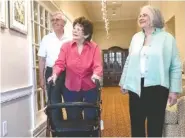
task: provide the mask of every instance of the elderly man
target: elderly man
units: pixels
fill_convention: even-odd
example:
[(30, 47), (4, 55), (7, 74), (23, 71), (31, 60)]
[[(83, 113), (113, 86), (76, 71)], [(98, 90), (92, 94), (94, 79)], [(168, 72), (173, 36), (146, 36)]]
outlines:
[[(64, 27), (67, 21), (63, 13), (59, 12), (55, 12), (52, 16), (51, 20), (53, 29), (54, 31), (43, 37), (42, 42), (41, 40), (40, 47), (38, 52), (39, 60), (39, 72), (40, 86), (44, 91), (46, 85), (47, 91), (49, 91), (49, 87), (46, 80), (48, 79), (48, 77), (52, 75), (52, 68), (55, 62), (55, 61), (58, 57), (62, 44), (69, 40), (64, 34)], [(51, 89), (55, 93), (51, 92), (51, 103), (58, 103), (62, 102), (62, 88), (64, 87), (65, 73), (62, 73), (58, 79), (54, 88), (56, 90)], [(62, 115), (61, 110), (57, 109), (56, 109), (52, 111), (53, 120), (51, 121), (54, 123), (61, 119), (62, 119)]]

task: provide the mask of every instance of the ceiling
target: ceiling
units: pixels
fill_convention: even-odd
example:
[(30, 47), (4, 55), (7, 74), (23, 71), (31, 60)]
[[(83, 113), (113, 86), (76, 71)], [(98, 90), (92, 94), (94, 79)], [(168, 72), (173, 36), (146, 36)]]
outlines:
[[(140, 8), (148, 2), (144, 1), (107, 1), (107, 13), (109, 21), (129, 20), (136, 19), (139, 13)], [(93, 22), (103, 21), (102, 19), (101, 2), (102, 1), (86, 1), (84, 2), (83, 2), (86, 9), (90, 17)]]

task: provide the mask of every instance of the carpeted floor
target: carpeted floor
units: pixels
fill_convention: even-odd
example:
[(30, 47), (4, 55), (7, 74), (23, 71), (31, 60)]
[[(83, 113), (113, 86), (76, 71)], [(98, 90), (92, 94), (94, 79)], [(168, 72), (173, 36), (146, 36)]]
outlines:
[[(101, 93), (102, 101), (102, 111), (101, 116), (104, 123), (104, 130), (102, 130), (102, 137), (130, 137), (130, 122), (128, 104), (128, 94), (124, 95), (120, 92), (120, 88), (118, 87), (107, 87), (102, 89), (102, 95)], [(63, 108), (64, 118), (66, 118), (66, 113), (64, 109)]]
[(102, 115), (102, 119), (104, 122), (104, 129), (102, 132), (102, 136), (105, 137), (130, 137), (130, 121), (129, 117), (128, 100), (128, 94), (125, 95), (121, 94), (120, 89), (119, 87), (107, 87), (102, 89)]

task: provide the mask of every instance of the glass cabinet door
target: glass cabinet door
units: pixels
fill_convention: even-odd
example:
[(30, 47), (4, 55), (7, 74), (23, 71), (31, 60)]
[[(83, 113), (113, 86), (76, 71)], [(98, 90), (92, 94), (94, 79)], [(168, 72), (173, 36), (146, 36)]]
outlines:
[(111, 48), (107, 50), (103, 50), (103, 61), (104, 65), (103, 74), (103, 85), (106, 86), (118, 86), (118, 82), (119, 83), (122, 72), (125, 62), (126, 59), (128, 54), (128, 50), (127, 49), (123, 49), (118, 47), (115, 47)]

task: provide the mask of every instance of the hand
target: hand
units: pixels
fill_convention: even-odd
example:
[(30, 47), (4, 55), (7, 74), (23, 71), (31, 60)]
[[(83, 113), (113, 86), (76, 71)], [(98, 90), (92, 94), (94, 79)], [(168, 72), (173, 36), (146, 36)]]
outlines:
[(169, 105), (170, 107), (177, 103), (177, 93), (171, 92), (170, 91), (168, 98)]
[(40, 79), (40, 84), (39, 84), (42, 89), (44, 90), (45, 88), (45, 82), (43, 78)]
[(122, 88), (120, 88), (122, 94), (127, 94), (128, 92), (129, 91)]
[(53, 81), (54, 86), (57, 79), (57, 75), (55, 74), (54, 74), (47, 79), (48, 83), (51, 81)]
[(95, 80), (98, 79), (100, 82), (100, 77), (95, 74), (93, 74), (91, 78), (91, 79), (95, 84)]

